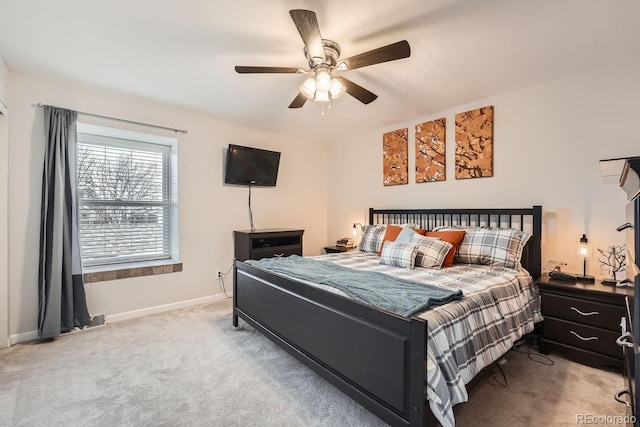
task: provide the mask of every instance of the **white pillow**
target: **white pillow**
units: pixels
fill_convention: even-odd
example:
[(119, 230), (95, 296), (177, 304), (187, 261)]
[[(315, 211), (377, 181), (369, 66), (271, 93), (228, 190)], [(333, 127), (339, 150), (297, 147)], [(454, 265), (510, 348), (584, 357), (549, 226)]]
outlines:
[(400, 243), (411, 243), (413, 236), (419, 234), (412, 228), (407, 226), (403, 226), (402, 230), (398, 235), (395, 240), (395, 242)]

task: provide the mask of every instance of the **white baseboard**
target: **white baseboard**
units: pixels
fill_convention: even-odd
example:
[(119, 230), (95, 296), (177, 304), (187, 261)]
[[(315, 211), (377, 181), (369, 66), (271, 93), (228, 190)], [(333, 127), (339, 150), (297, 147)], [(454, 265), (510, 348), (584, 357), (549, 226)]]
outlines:
[[(120, 313), (105, 316), (105, 323), (117, 322), (144, 316), (146, 315), (160, 313), (203, 304), (218, 302), (228, 298), (223, 294), (214, 295), (198, 298), (162, 305)], [(38, 335), (37, 330), (34, 330), (9, 336), (8, 342), (10, 346), (18, 343), (37, 339)]]
[(38, 334), (37, 330), (32, 330), (34, 331), (30, 331), (22, 333), (11, 335), (9, 337), (9, 346), (22, 342), (34, 340), (38, 338)]
[(188, 300), (152, 307), (120, 313), (108, 315), (106, 315), (105, 320), (106, 324), (126, 320), (152, 314), (160, 313), (202, 304), (218, 302), (227, 299), (223, 294), (218, 294), (209, 296)]

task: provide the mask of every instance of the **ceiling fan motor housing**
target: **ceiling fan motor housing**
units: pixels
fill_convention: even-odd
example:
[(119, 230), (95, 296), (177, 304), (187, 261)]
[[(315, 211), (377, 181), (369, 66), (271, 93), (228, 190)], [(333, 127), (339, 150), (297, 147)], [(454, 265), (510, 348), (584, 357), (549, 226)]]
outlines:
[(327, 39), (322, 39), (323, 48), (325, 53), (325, 59), (324, 64), (320, 58), (310, 58), (308, 50), (305, 46), (304, 51), (304, 55), (308, 60), (310, 69), (314, 69), (320, 65), (324, 65), (331, 68), (335, 67), (337, 63), (340, 56), (341, 50), (339, 44), (331, 40)]

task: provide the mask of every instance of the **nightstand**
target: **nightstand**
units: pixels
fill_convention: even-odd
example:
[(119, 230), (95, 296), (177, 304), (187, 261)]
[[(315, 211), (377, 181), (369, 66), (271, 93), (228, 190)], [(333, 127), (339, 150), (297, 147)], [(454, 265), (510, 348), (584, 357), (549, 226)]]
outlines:
[(332, 246), (328, 246), (323, 248), (326, 254), (334, 253), (338, 253), (350, 251), (356, 248), (348, 248), (340, 246), (334, 246), (336, 245)]
[(594, 282), (568, 282), (552, 279), (545, 273), (536, 282), (540, 291), (542, 315), (544, 319), (539, 347), (540, 353), (549, 354), (550, 349), (559, 351), (579, 363), (597, 367), (607, 365), (623, 368), (623, 355), (622, 348), (616, 344), (616, 340), (621, 334), (621, 318), (626, 316), (626, 299), (633, 296), (633, 289), (603, 285), (598, 279)]

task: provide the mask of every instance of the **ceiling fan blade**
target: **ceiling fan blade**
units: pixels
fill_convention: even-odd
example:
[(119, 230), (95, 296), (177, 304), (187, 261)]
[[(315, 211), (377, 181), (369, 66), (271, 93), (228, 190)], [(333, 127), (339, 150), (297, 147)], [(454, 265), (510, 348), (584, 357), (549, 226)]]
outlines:
[(304, 42), (310, 59), (315, 59), (314, 63), (317, 62), (321, 63), (326, 61), (321, 35), (316, 15), (313, 11), (299, 9), (290, 10), (290, 14), (299, 32), (301, 37)]
[(306, 102), (309, 98), (302, 94), (303, 93), (299, 93), (289, 106), (288, 108), (301, 108)]
[(341, 61), (347, 65), (349, 70), (355, 69), (376, 64), (400, 59), (409, 57), (411, 52), (409, 44), (406, 40), (398, 42), (350, 57)]
[(360, 101), (365, 104), (368, 104), (372, 102), (377, 99), (377, 95), (364, 88), (349, 80), (343, 77), (335, 77), (342, 83), (345, 88), (346, 93), (347, 93)]
[(297, 73), (300, 68), (298, 67), (279, 67), (257, 66), (235, 66), (235, 71), (238, 73)]

